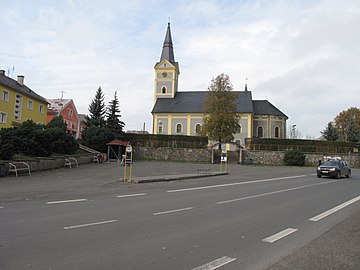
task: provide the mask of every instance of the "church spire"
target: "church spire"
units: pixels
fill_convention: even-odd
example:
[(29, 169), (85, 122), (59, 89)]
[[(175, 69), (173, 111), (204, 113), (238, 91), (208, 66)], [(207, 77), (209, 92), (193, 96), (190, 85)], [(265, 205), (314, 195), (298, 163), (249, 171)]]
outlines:
[(172, 63), (175, 63), (175, 59), (174, 55), (172, 39), (171, 36), (170, 23), (169, 21), (166, 34), (161, 55), (160, 62), (164, 60), (165, 59)]

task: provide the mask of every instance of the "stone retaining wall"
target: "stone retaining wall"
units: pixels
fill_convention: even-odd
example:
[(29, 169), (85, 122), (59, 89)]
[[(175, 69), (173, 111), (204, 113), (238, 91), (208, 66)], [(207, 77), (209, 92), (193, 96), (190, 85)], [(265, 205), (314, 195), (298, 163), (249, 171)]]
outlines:
[[(285, 165), (283, 161), (284, 156), (285, 152), (277, 151), (247, 151), (247, 155), (252, 160), (254, 164), (279, 165)], [(343, 159), (349, 162), (351, 167), (360, 167), (360, 158), (359, 154), (336, 154), (335, 156), (341, 157)], [(324, 155), (308, 153), (308, 154), (305, 153), (306, 158), (305, 161), (307, 166), (317, 166), (319, 159), (323, 161)], [(328, 156), (334, 156), (333, 154)]]
[[(76, 155), (66, 156), (46, 157), (42, 157), (36, 158), (29, 160), (20, 160), (29, 164), (31, 172), (38, 171), (50, 170), (54, 169), (63, 168), (65, 163), (65, 159), (71, 157), (75, 158), (78, 162), (78, 164), (92, 163), (93, 161), (93, 154), (86, 154), (84, 155)], [(5, 163), (6, 165), (6, 172), (8, 169), (9, 165)]]
[(207, 149), (199, 148), (175, 148), (165, 147), (161, 148), (149, 147), (135, 147), (134, 154), (134, 158), (146, 159), (163, 160), (176, 161), (199, 162), (209, 162), (210, 164), (211, 158), (211, 150)]

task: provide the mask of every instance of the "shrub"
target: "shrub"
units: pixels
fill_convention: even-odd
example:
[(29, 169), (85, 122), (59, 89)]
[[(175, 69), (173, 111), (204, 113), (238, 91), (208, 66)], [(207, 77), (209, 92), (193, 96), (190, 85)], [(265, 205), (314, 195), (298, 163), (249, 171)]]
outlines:
[(109, 128), (103, 127), (98, 127), (94, 125), (92, 125), (83, 130), (82, 135), (83, 140), (82, 143), (86, 146), (101, 152), (105, 153), (107, 152), (107, 148), (106, 144), (111, 141), (115, 139), (115, 135)]
[(285, 152), (284, 159), (284, 163), (288, 166), (304, 166), (305, 164), (305, 155), (300, 151), (295, 150), (293, 151), (289, 151)]
[(78, 147), (76, 140), (71, 135), (66, 132), (66, 124), (63, 123), (62, 118), (57, 117), (54, 122), (52, 121), (46, 126), (41, 124), (37, 124), (30, 120), (23, 122), (21, 126), (17, 128), (5, 128), (0, 130), (0, 159), (11, 160), (15, 154), (22, 153), (31, 156), (49, 156), (52, 152), (70, 154), (74, 154)]
[(12, 159), (13, 155), (17, 153), (16, 144), (15, 142), (16, 140), (15, 128), (7, 128), (5, 129), (0, 129), (0, 159), (4, 160), (8, 160)]

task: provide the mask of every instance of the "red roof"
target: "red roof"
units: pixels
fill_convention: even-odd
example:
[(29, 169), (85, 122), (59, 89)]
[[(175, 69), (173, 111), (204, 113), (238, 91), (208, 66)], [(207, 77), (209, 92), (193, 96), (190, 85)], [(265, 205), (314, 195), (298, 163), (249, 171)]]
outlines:
[(129, 142), (128, 141), (124, 141), (115, 139), (115, 140), (112, 141), (106, 144), (107, 145), (120, 145), (127, 146)]

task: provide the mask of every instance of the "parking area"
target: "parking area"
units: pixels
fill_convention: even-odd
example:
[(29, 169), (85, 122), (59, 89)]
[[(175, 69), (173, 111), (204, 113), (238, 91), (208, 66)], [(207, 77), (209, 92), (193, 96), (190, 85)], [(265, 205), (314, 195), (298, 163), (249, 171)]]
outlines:
[[(0, 201), (12, 201), (57, 198), (86, 195), (110, 194), (124, 190), (145, 190), (159, 188), (164, 185), (181, 185), (181, 181), (176, 181), (173, 183), (164, 182), (156, 183), (139, 184), (121, 183), (124, 176), (124, 167), (116, 162), (107, 162), (99, 164), (83, 164), (76, 168), (64, 168), (46, 171), (34, 172), (30, 175), (24, 173), (17, 177), (12, 174), (5, 177), (0, 177)], [(227, 182), (236, 181), (247, 181), (253, 177), (254, 173), (260, 177), (267, 177), (273, 175), (284, 175), (298, 173), (298, 174), (314, 172), (315, 168), (256, 166), (230, 164), (228, 168), (229, 175), (197, 179), (189, 179), (184, 181), (191, 181), (193, 186), (205, 181), (210, 184), (218, 180), (218, 177)], [(220, 171), (220, 164), (191, 163), (169, 162), (143, 161), (138, 161), (133, 164), (133, 177), (146, 177), (166, 175), (195, 174), (199, 171)]]

